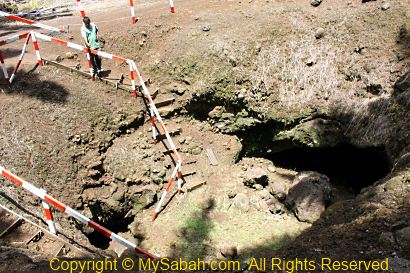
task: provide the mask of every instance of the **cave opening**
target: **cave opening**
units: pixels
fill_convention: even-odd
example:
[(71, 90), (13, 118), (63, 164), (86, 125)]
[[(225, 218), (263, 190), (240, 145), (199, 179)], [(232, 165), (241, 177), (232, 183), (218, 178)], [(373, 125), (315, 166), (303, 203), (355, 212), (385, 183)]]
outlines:
[[(87, 237), (91, 245), (104, 250), (108, 249), (111, 241), (111, 239), (106, 237), (102, 234), (94, 230), (95, 231), (93, 231), (87, 235)], [(115, 233), (123, 232), (127, 232), (128, 230), (128, 225), (132, 223), (133, 219), (131, 218), (127, 218), (123, 219), (117, 219), (109, 223), (104, 225), (106, 227), (110, 230)]]
[(347, 144), (342, 144), (334, 147), (318, 148), (295, 148), (263, 156), (272, 161), (274, 165), (282, 168), (291, 169), (297, 171), (315, 171), (327, 175), (330, 179), (331, 183), (351, 192), (356, 195), (364, 188), (372, 184), (378, 180), (386, 176), (390, 171), (390, 164), (384, 147), (372, 147), (360, 148)]

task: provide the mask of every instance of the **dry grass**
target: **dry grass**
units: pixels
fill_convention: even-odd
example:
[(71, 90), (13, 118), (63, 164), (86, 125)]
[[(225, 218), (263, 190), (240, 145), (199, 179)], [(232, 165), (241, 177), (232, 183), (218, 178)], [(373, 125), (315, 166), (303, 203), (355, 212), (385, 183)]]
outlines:
[(334, 100), (350, 98), (354, 95), (354, 88), (357, 84), (354, 78), (350, 85), (354, 85), (347, 89), (341, 88), (345, 83), (344, 75), (340, 71), (339, 64), (349, 59), (351, 54), (344, 49), (336, 47), (329, 43), (321, 41), (316, 41), (307, 38), (302, 40), (292, 40), (283, 45), (272, 44), (270, 47), (262, 49), (257, 60), (257, 69), (253, 75), (252, 80), (253, 88), (259, 90), (269, 96), (273, 94), (280, 104), (290, 108), (300, 108), (310, 105), (319, 99), (330, 102)]

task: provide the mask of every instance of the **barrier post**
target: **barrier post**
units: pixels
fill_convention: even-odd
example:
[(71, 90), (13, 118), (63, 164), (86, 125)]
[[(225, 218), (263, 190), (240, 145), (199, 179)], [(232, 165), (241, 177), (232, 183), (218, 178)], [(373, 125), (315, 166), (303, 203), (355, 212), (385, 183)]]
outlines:
[(134, 5), (134, 1), (132, 0), (130, 0), (131, 18), (132, 16), (132, 24), (136, 24), (136, 18)]
[(171, 13), (175, 13), (175, 9), (174, 5), (173, 0), (169, 0), (169, 4), (171, 9)]
[(178, 193), (181, 193), (182, 187), (182, 167), (181, 169), (182, 162), (179, 161), (178, 164), (179, 164), (178, 173)]
[(151, 104), (150, 109), (151, 122), (153, 138), (153, 143), (156, 144), (157, 140), (157, 133), (155, 125), (155, 118), (153, 106)]
[(3, 55), (1, 49), (0, 51), (0, 62), (2, 69), (5, 80), (5, 81), (9, 86), (10, 84), (10, 82), (6, 66), (4, 60)]
[(55, 207), (65, 213), (69, 216), (74, 218), (84, 224), (92, 228), (97, 232), (112, 240), (117, 242), (126, 247), (132, 249), (138, 253), (145, 255), (149, 258), (154, 260), (159, 257), (141, 248), (135, 244), (129, 241), (115, 233), (102, 226), (68, 206), (49, 195), (42, 189), (38, 188), (32, 184), (24, 180), (10, 172), (6, 170), (0, 165), (0, 175), (9, 180), (40, 198), (40, 199), (46, 201), (50, 205)]
[(12, 83), (19, 68), (23, 59), (24, 55), (26, 51), (26, 48), (29, 42), (31, 36), (31, 32), (27, 37), (25, 42), (17, 64), (13, 71), (13, 72), (10, 78), (10, 84)]
[(85, 13), (83, 6), (81, 2), (81, 0), (76, 0), (80, 11), (81, 17), (85, 17), (86, 16)]
[(132, 85), (132, 92), (135, 97), (137, 96), (136, 88), (136, 84), (135, 79), (134, 70), (131, 63), (129, 63), (130, 71), (130, 77)]
[(90, 70), (90, 74), (93, 81), (95, 80), (95, 72), (92, 65), (91, 60), (90, 49), (88, 48), (86, 48), (86, 56), (88, 64)]
[(41, 56), (39, 50), (38, 41), (37, 43), (36, 37), (34, 32), (31, 32), (30, 34), (31, 38), (32, 36), (33, 44), (35, 51), (38, 63), (41, 66), (43, 66), (43, 64)]
[[(42, 204), (46, 217), (46, 221), (48, 226), (51, 233), (56, 234), (57, 234), (57, 232), (53, 218), (50, 206), (48, 202), (43, 199), (41, 200)], [(42, 189), (44, 196), (46, 195), (46, 191)]]
[(165, 200), (166, 197), (173, 182), (179, 168), (179, 163), (178, 163), (173, 172), (164, 192), (163, 193), (159, 202), (158, 203), (152, 216), (152, 220), (153, 222), (156, 218), (161, 209), (162, 205)]

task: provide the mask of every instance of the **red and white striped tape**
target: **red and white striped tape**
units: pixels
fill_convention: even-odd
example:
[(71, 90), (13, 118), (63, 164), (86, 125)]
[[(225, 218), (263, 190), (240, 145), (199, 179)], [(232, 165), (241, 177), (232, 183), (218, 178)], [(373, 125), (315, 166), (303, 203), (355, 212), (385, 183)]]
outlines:
[(33, 43), (33, 44), (35, 51), (36, 57), (39, 65), (42, 66), (43, 64), (39, 49), (38, 43), (36, 38), (36, 34), (33, 32), (31, 32), (30, 36), (31, 36)]
[(30, 25), (44, 29), (56, 32), (66, 32), (62, 29), (50, 26), (40, 23), (14, 15), (1, 11), (0, 12), (0, 17), (5, 17), (9, 19), (17, 21)]
[(81, 2), (81, 0), (76, 0), (76, 1), (78, 5), (78, 7), (80, 11), (81, 17), (85, 17), (86, 16), (85, 13), (83, 6)]
[(98, 232), (111, 239), (128, 248), (132, 248), (137, 252), (147, 256), (151, 259), (155, 259), (158, 257), (132, 243), (95, 222), (68, 206), (49, 195), (43, 190), (38, 188), (26, 181), (6, 170), (0, 165), (0, 174), (4, 177), (22, 187), (46, 202), (72, 217), (76, 219), (84, 224), (89, 226)]
[(132, 64), (139, 80), (144, 93), (144, 96), (148, 99), (149, 103), (149, 105), (154, 111), (156, 117), (161, 126), (161, 127), (165, 133), (167, 139), (170, 145), (173, 152), (177, 157), (178, 161), (179, 161), (183, 162), (179, 154), (176, 149), (176, 147), (167, 129), (166, 128), (164, 123), (156, 107), (154, 102), (151, 97), (147, 88), (136, 65), (134, 61), (132, 61)]
[(0, 50), (0, 62), (2, 69), (5, 81), (9, 86), (10, 82), (6, 66), (4, 60), (2, 52)]
[[(42, 204), (46, 217), (46, 221), (48, 226), (51, 233), (56, 234), (57, 234), (57, 232), (53, 218), (51, 210), (49, 203), (44, 200), (42, 200)], [(44, 191), (44, 195), (47, 193), (43, 190)]]
[(85, 47), (80, 45), (69, 42), (46, 35), (38, 33), (35, 33), (37, 38), (47, 41), (66, 46), (70, 48), (76, 49), (82, 51), (86, 53), (89, 51), (93, 54), (97, 55), (101, 57), (123, 63), (128, 63), (131, 61), (130, 60), (114, 55), (107, 53), (103, 51), (91, 49), (89, 50)]
[[(181, 192), (182, 182), (182, 166), (183, 162), (181, 157), (178, 152), (174, 143), (154, 103), (146, 85), (145, 84), (137, 67), (134, 61), (131, 62), (137, 75), (139, 81), (142, 87), (144, 95), (148, 100), (150, 109), (154, 112), (155, 116), (160, 124), (162, 129), (164, 132), (167, 140), (173, 153), (177, 158), (177, 165), (173, 172), (171, 177), (165, 190), (163, 193), (161, 198), (152, 216), (152, 220), (155, 220), (161, 208), (169, 189), (173, 183), (175, 177), (178, 173), (178, 191)], [(152, 113), (151, 115), (151, 122), (152, 120)], [(153, 131), (154, 133), (154, 128)]]
[(12, 83), (19, 68), (23, 59), (24, 55), (26, 51), (26, 48), (29, 42), (31, 36), (30, 33), (27, 37), (25, 42), (17, 64), (13, 71), (13, 72), (10, 78), (10, 84)]
[(136, 24), (136, 18), (134, 5), (134, 1), (132, 0), (130, 0), (130, 6), (131, 12), (132, 24)]
[(169, 4), (171, 9), (171, 13), (175, 13), (175, 9), (174, 5), (173, 0), (169, 0)]
[(160, 200), (158, 203), (152, 216), (152, 220), (155, 220), (157, 216), (161, 209), (163, 202), (164, 202), (167, 195), (171, 186), (172, 186), (175, 176), (176, 176), (179, 169), (179, 167), (181, 163), (179, 162), (178, 161), (177, 165), (173, 171), (173, 172), (167, 185), (165, 190), (162, 195)]
[(133, 68), (131, 63), (129, 63), (130, 72), (130, 76), (132, 87), (132, 92), (135, 97), (137, 96), (136, 87), (135, 77)]
[(4, 46), (3, 45), (11, 43), (16, 41), (27, 37), (30, 33), (29, 32), (25, 32), (27, 33), (15, 35), (7, 37), (1, 40), (0, 41), (0, 46)]
[[(175, 176), (178, 174), (178, 191), (181, 192), (182, 176), (182, 159), (178, 152), (174, 143), (157, 109), (136, 65), (134, 61), (113, 55), (102, 51), (96, 50), (90, 50), (86, 47), (42, 34), (33, 32), (31, 32), (31, 35), (36, 52), (37, 58), (40, 64), (42, 65), (41, 57), (39, 51), (38, 44), (36, 40), (36, 36), (40, 39), (62, 45), (88, 53), (90, 52), (104, 58), (111, 59), (118, 62), (124, 63), (128, 63), (130, 66), (130, 76), (133, 83), (133, 89), (135, 84), (134, 72), (136, 73), (142, 87), (143, 92), (146, 99), (148, 99), (150, 110), (151, 120), (152, 124), (153, 136), (154, 140), (156, 139), (157, 135), (155, 124), (155, 117), (156, 117), (165, 135), (168, 142), (173, 153), (177, 158), (177, 165), (174, 171), (167, 187), (158, 205), (159, 209), (161, 207), (167, 192), (172, 184)], [(153, 219), (155, 219), (158, 213), (157, 209), (153, 215)]]

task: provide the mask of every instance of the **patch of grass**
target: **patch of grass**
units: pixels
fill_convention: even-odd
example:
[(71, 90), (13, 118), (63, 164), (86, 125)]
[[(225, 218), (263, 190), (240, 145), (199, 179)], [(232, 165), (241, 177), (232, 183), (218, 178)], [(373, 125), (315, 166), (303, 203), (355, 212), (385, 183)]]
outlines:
[[(189, 260), (193, 260), (199, 258), (204, 258), (209, 252), (211, 248), (208, 243), (209, 239), (209, 234), (213, 228), (213, 224), (209, 216), (210, 209), (205, 209), (198, 211), (194, 212), (193, 215), (184, 222), (184, 226), (180, 230), (181, 238), (175, 246), (173, 255), (176, 259), (180, 257)], [(213, 204), (213, 200), (208, 201)], [(211, 208), (214, 206), (212, 204)]]

